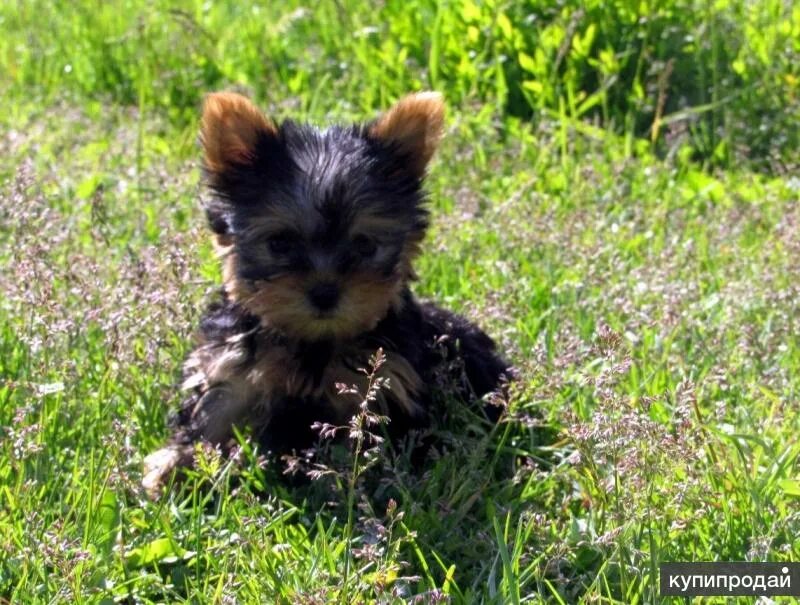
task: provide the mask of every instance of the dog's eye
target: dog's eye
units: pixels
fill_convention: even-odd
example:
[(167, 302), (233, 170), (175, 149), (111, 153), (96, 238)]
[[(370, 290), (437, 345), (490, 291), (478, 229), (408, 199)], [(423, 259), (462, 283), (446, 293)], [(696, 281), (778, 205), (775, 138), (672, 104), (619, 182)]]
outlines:
[(361, 258), (371, 258), (377, 252), (377, 244), (371, 239), (365, 235), (359, 234), (353, 239), (352, 244), (353, 249)]
[(270, 252), (275, 255), (286, 255), (295, 249), (296, 241), (289, 233), (281, 233), (270, 237), (268, 240), (268, 244)]

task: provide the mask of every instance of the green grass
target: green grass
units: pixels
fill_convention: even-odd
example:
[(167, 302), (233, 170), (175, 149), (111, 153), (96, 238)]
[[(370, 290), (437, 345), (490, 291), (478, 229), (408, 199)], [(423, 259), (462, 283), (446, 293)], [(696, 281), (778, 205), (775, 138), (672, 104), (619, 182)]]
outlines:
[[(561, 603), (658, 603), (657, 568), (662, 561), (800, 560), (800, 342), (800, 180), (800, 9), (783, 2), (564, 2), (340, 2), (246, 4), (128, 0), (114, 3), (7, 2), (0, 7), (0, 156), (0, 463), (0, 602)], [(166, 438), (166, 415), (180, 399), (175, 385), (196, 319), (220, 278), (198, 206), (197, 116), (203, 93), (228, 86), (247, 91), (274, 116), (329, 122), (371, 117), (409, 89), (437, 88), (449, 103), (448, 133), (428, 179), (434, 223), (419, 265), (416, 290), (482, 323), (522, 372), (503, 422), (490, 428), (459, 412), (419, 473), (385, 451), (368, 470), (363, 451), (341, 471), (300, 486), (286, 485), (246, 442), (239, 460), (207, 459), (185, 485), (154, 504), (139, 489), (142, 457)]]

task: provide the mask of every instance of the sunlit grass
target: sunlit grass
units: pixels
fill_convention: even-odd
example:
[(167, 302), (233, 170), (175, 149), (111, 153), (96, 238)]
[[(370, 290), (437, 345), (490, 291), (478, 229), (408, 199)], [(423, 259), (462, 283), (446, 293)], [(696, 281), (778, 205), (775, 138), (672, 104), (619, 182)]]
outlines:
[[(800, 226), (795, 90), (798, 10), (779, 3), (668, 4), (654, 12), (651, 26), (616, 20), (627, 4), (587, 3), (584, 13), (513, 3), (386, 3), (378, 10), (354, 0), (311, 7), (206, 3), (170, 10), (158, 3), (83, 4), (9, 3), (0, 8), (0, 82), (6, 102), (1, 118), (0, 267), (0, 598), (13, 602), (429, 602), (656, 603), (658, 563), (683, 560), (797, 560), (800, 552), (798, 441)], [(142, 457), (163, 441), (167, 413), (177, 402), (177, 375), (202, 305), (218, 285), (218, 271), (199, 210), (195, 116), (204, 91), (233, 84), (245, 87), (272, 115), (328, 122), (372, 117), (405, 90), (437, 86), (450, 102), (448, 134), (428, 180), (434, 224), (418, 267), (417, 292), (468, 315), (488, 329), (522, 374), (502, 423), (488, 428), (452, 404), (452, 424), (417, 472), (388, 452), (349, 489), (345, 474), (290, 485), (246, 443), (235, 461), (209, 456), (192, 477), (157, 504), (147, 500), (139, 488)], [(686, 106), (668, 105), (653, 137), (659, 77), (672, 55), (671, 80), (686, 87)], [(613, 59), (623, 64), (612, 87), (600, 77)], [(678, 29), (651, 48), (642, 38), (669, 26)], [(577, 40), (565, 46), (561, 69), (551, 66), (570, 27)], [(696, 47), (673, 42), (676, 32), (694, 32)]]

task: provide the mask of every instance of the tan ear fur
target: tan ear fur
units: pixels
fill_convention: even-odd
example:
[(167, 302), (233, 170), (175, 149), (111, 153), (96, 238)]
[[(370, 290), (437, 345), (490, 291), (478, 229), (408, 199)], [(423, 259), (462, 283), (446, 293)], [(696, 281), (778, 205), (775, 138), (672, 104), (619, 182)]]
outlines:
[(233, 164), (246, 164), (252, 161), (259, 134), (277, 132), (275, 125), (269, 120), (245, 97), (239, 94), (230, 92), (220, 92), (207, 95), (204, 105), (201, 124), (201, 139), (205, 154), (205, 167), (212, 172), (223, 172)]
[(445, 112), (443, 100), (441, 93), (428, 91), (410, 94), (404, 97), (375, 121), (369, 129), (370, 134), (381, 140), (395, 144), (410, 157), (413, 163), (411, 167), (417, 174), (422, 174), (442, 138)]

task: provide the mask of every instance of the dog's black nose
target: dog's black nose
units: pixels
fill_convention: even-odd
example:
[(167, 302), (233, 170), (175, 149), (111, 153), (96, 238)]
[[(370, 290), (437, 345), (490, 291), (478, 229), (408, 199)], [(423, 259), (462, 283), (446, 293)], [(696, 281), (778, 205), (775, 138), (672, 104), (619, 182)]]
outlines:
[(314, 307), (321, 311), (329, 311), (335, 307), (339, 299), (339, 289), (337, 285), (333, 283), (319, 283), (312, 287), (308, 293), (308, 297)]

